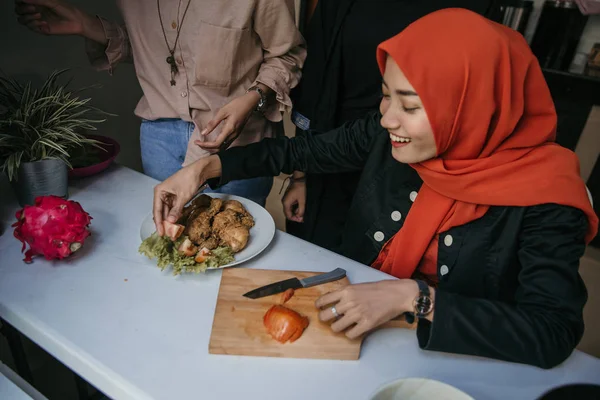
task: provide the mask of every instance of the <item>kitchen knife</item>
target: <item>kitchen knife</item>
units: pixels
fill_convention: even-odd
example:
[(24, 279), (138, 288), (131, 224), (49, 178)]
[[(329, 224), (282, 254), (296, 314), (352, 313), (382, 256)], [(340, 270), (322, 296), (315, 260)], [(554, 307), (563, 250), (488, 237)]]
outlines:
[(327, 273), (317, 275), (303, 279), (293, 278), (269, 284), (255, 289), (244, 294), (243, 296), (253, 299), (264, 297), (283, 292), (288, 289), (306, 288), (338, 280), (344, 278), (346, 275), (346, 271), (341, 268), (336, 268), (336, 269)]

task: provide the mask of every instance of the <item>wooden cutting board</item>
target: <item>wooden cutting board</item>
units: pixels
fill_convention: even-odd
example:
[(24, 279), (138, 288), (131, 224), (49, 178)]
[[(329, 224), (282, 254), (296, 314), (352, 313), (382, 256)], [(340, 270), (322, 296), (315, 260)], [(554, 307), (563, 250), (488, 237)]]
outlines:
[[(245, 298), (243, 294), (258, 287), (278, 281), (295, 277), (301, 279), (315, 275), (321, 272), (307, 272), (230, 268), (223, 270), (209, 345), (209, 354), (219, 354), (297, 358), (355, 360), (359, 358), (362, 339), (350, 340), (342, 333), (337, 334), (332, 331), (328, 323), (321, 322), (318, 318), (318, 311), (314, 304), (316, 299), (324, 294), (349, 284), (349, 280), (345, 278), (341, 280), (309, 288), (298, 289), (292, 298), (284, 305), (309, 318), (309, 325), (300, 338), (293, 343), (280, 344), (268, 334), (263, 324), (263, 316), (272, 305), (281, 303), (281, 294), (255, 299)], [(383, 326), (392, 327), (414, 328), (403, 320), (393, 321)]]

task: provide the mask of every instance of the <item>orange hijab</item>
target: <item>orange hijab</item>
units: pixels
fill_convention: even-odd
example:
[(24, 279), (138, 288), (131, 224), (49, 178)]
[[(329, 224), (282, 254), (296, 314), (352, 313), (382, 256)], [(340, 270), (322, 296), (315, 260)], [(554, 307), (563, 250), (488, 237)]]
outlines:
[(597, 233), (598, 219), (590, 203), (584, 183), (580, 176), (578, 159), (574, 153), (554, 143), (557, 118), (551, 96), (538, 63), (523, 37), (514, 30), (486, 19), (475, 13), (462, 9), (444, 9), (430, 14), (416, 21), (396, 36), (382, 43), (377, 50), (377, 61), (383, 75), (387, 56), (392, 57), (420, 96), (432, 127), (437, 147), (437, 158), (412, 165), (424, 182), (401, 230), (385, 246), (372, 266), (399, 278), (411, 278), (417, 269), (431, 277), (437, 276), (437, 234), (482, 217), (491, 206), (529, 206), (552, 203), (579, 208), (587, 215), (589, 223), (586, 242), (591, 241)]

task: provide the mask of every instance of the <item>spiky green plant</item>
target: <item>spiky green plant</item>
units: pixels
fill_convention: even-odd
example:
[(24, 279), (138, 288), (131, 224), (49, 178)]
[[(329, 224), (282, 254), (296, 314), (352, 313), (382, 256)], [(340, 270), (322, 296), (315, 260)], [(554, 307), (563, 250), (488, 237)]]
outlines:
[(111, 115), (89, 105), (90, 98), (80, 99), (76, 94), (82, 90), (70, 91), (66, 88), (70, 82), (61, 85), (57, 80), (66, 70), (52, 72), (40, 88), (33, 88), (30, 82), (23, 85), (14, 79), (0, 76), (0, 169), (8, 175), (9, 181), (15, 179), (21, 163), (50, 159), (61, 159), (70, 169), (71, 165), (69, 160), (71, 152), (75, 149), (87, 146), (101, 147), (99, 142), (83, 135), (83, 132), (96, 130), (95, 125), (106, 121), (99, 116)]

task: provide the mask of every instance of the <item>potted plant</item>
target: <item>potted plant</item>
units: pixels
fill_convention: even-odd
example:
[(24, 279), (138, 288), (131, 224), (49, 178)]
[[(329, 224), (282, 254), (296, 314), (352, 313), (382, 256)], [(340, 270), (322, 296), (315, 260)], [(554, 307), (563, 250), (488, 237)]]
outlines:
[(52, 72), (40, 88), (33, 88), (30, 82), (24, 85), (13, 79), (0, 76), (0, 169), (7, 175), (21, 206), (34, 204), (36, 196), (53, 195), (68, 199), (68, 170), (71, 166), (70, 155), (85, 147), (100, 147), (100, 142), (83, 134), (84, 131), (96, 130), (95, 125), (105, 121), (99, 116), (108, 114), (89, 105), (90, 98), (80, 99), (76, 92), (67, 90), (68, 83), (62, 86), (57, 80), (66, 70)]

